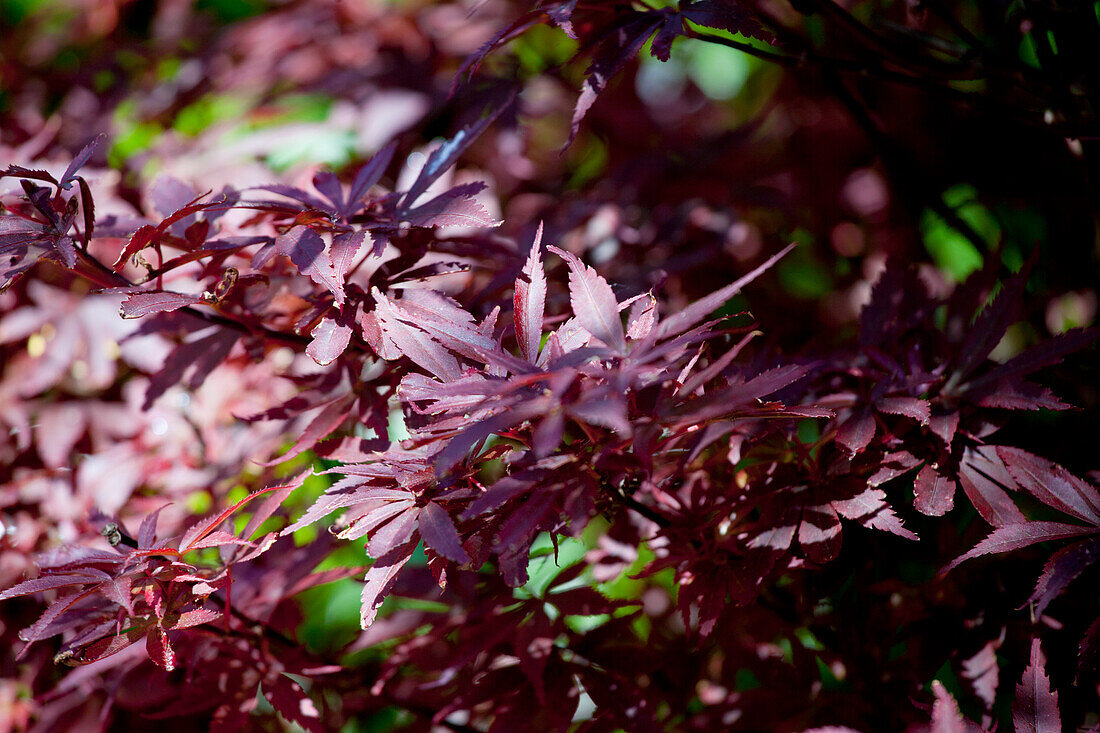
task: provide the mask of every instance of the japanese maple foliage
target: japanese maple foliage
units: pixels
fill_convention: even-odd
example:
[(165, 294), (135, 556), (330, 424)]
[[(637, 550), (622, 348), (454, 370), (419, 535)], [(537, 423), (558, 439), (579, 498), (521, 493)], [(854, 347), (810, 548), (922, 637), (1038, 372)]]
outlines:
[[(936, 179), (880, 102), (901, 88), (919, 89), (928, 110), (992, 108), (1061, 142), (1094, 122), (1089, 76), (1057, 61), (1083, 49), (1068, 8), (1025, 18), (1065, 42), (1024, 71), (1013, 61), (1015, 9), (968, 30), (955, 8), (868, 3), (874, 24), (831, 2), (519, 3), (491, 0), (468, 12), (458, 5), (287, 3), (247, 19), (171, 2), (143, 21), (126, 2), (64, 41), (41, 14), (22, 18), (10, 42), (23, 53), (0, 69), (4, 168), (0, 173), (0, 414), (2, 470), (0, 721), (13, 730), (383, 730), (525, 731), (816, 730), (1054, 731), (1100, 724), (1095, 566), (1100, 556), (1100, 484), (1080, 426), (1098, 407), (1082, 366), (1096, 355), (1092, 314), (1052, 328), (1059, 288), (1095, 294), (1047, 244), (1018, 209), (1033, 191), (986, 182), (1001, 208), (929, 188)], [(787, 71), (754, 77), (761, 105), (709, 98), (695, 48), (719, 48)], [(35, 49), (67, 44), (86, 56), (102, 94), (83, 104), (98, 128), (72, 132), (79, 96), (47, 119), (41, 93), (85, 82), (36, 60)], [(285, 124), (287, 90), (299, 90), (328, 117)], [(823, 147), (800, 130), (836, 136), (836, 171), (797, 152)], [(942, 254), (949, 245), (978, 259), (963, 266)], [(695, 79), (677, 88), (654, 64)], [(234, 131), (220, 111), (227, 107), (248, 117)], [(156, 67), (156, 43), (180, 63)], [(156, 41), (122, 53), (133, 33)], [(293, 145), (320, 142), (298, 159)]]

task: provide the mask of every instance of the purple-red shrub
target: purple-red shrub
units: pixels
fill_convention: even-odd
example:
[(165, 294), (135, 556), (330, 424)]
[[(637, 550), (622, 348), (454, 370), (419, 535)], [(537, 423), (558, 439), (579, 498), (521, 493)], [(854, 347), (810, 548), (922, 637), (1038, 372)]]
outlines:
[[(1041, 247), (1012, 269), (991, 245), (980, 266), (958, 283), (914, 259), (905, 215), (893, 214), (868, 167), (845, 188), (879, 246), (866, 256), (837, 308), (810, 309), (797, 279), (822, 249), (760, 234), (775, 212), (800, 221), (794, 174), (730, 197), (706, 191), (737, 144), (707, 122), (656, 162), (615, 149), (614, 174), (578, 193), (549, 162), (545, 173), (515, 147), (525, 114), (538, 115), (540, 74), (486, 77), (504, 44), (541, 22), (562, 28), (589, 63), (560, 139), (581, 145), (586, 125), (622, 130), (624, 147), (635, 147), (656, 119), (610, 123), (638, 101), (604, 104), (642, 49), (668, 62), (674, 43), (717, 43), (788, 66), (817, 61), (824, 87), (851, 108), (892, 174), (906, 154), (886, 140), (837, 74), (854, 70), (949, 90), (951, 78), (897, 52), (888, 66), (833, 56), (833, 40), (813, 49), (768, 7), (706, 0), (661, 8), (550, 3), (515, 14), (501, 1), (488, 9), (505, 17), (457, 71), (447, 138), (425, 148), (408, 135), (377, 141), (364, 163), (256, 185), (164, 174), (141, 188), (103, 180), (104, 136), (78, 149), (59, 176), (29, 159), (9, 165), (0, 178), (0, 345), (4, 475), (3, 636), (16, 654), (4, 661), (4, 722), (14, 729), (154, 728), (273, 729), (285, 722), (310, 730), (401, 728), (464, 730), (987, 730), (1010, 719), (1018, 731), (1097, 724), (1095, 664), (1100, 628), (1086, 575), (1100, 555), (1100, 493), (1096, 484), (1029, 450), (1015, 413), (1059, 414), (1073, 406), (1042, 380), (1044, 372), (1092, 345), (1096, 330), (1073, 328), (1020, 348), (1010, 329), (1032, 316), (1028, 294), (1056, 277)], [(310, 625), (339, 625), (301, 600), (309, 589), (358, 584), (361, 633), (307, 638)], [(325, 4), (302, 3), (227, 31), (247, 37), (329, 16)], [(415, 39), (338, 13), (334, 25), (416, 58)], [(927, 209), (969, 237), (976, 226), (943, 197)], [(834, 3), (819, 4), (860, 39), (873, 32)], [(679, 180), (692, 159), (700, 163), (697, 180)], [(394, 13), (392, 23), (441, 23)], [(890, 195), (916, 197), (905, 180)], [(349, 563), (344, 541), (364, 546)]]

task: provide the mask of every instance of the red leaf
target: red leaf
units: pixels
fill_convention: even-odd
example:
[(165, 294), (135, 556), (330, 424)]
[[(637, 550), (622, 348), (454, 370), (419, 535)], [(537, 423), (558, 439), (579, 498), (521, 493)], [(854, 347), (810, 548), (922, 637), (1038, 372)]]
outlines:
[(232, 545), (253, 546), (252, 542), (240, 538), (228, 532), (216, 530), (210, 532), (200, 539), (193, 540), (188, 546), (188, 551), (226, 545)]
[(194, 548), (195, 544), (215, 530), (219, 525), (240, 508), (255, 498), (285, 487), (274, 486), (255, 491), (245, 497), (217, 515), (201, 521), (191, 527), (183, 536), (180, 541), (180, 554), (184, 554)]
[(175, 667), (176, 660), (174, 651), (170, 644), (166, 633), (160, 628), (155, 626), (150, 629), (147, 639), (146, 647), (150, 658), (154, 663), (167, 671), (172, 671)]
[(176, 630), (189, 628), (200, 625), (210, 623), (218, 619), (222, 615), (219, 611), (211, 609), (195, 609), (185, 612), (173, 618), (171, 617), (165, 620), (165, 626), (170, 629)]
[(307, 695), (299, 683), (283, 675), (278, 675), (270, 685), (265, 687), (265, 695), (271, 703), (273, 708), (286, 720), (299, 726), (311, 733), (320, 733), (323, 729), (320, 719), (320, 715), (313, 700)]
[(1045, 659), (1038, 639), (1034, 639), (1032, 643), (1030, 663), (1016, 689), (1016, 695), (1012, 708), (1012, 715), (1016, 733), (1060, 733), (1062, 727), (1058, 705), (1058, 693), (1051, 690), (1050, 682), (1045, 673)]

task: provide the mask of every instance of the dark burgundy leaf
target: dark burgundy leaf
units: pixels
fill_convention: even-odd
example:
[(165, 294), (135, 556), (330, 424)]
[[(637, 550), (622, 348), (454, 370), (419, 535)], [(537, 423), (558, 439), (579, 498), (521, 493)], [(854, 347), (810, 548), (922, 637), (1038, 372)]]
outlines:
[(87, 163), (96, 149), (106, 138), (106, 134), (102, 133), (94, 138), (91, 142), (84, 146), (67, 167), (58, 184), (61, 189), (68, 190), (71, 186), (72, 181), (76, 178), (76, 172)]
[(941, 516), (952, 509), (955, 489), (955, 480), (941, 473), (937, 466), (928, 463), (917, 475), (914, 487), (914, 507), (922, 513), (931, 516)]
[(1083, 542), (1072, 544), (1055, 552), (1047, 562), (1029, 601), (1035, 604), (1034, 616), (1041, 616), (1050, 602), (1060, 595), (1066, 586), (1070, 583), (1088, 567), (1100, 560), (1100, 540), (1090, 539)]
[(299, 683), (283, 675), (278, 675), (264, 690), (266, 696), (275, 710), (286, 720), (311, 733), (321, 733), (324, 729), (321, 723), (320, 714), (314, 702), (305, 692)]
[(414, 507), (409, 507), (374, 531), (367, 546), (368, 554), (376, 558), (384, 557), (395, 549), (408, 543), (417, 529), (420, 510)]
[(697, 0), (681, 7), (681, 15), (688, 20), (699, 25), (759, 39), (769, 43), (773, 42), (772, 36), (763, 29), (760, 24), (751, 14), (751, 5), (727, 0)]
[(1016, 733), (1060, 733), (1062, 726), (1058, 705), (1058, 693), (1051, 690), (1050, 682), (1045, 673), (1046, 660), (1041, 650), (1039, 639), (1033, 639), (1031, 649), (1030, 662), (1020, 682), (1016, 687), (1016, 695), (1012, 708), (1012, 717)]
[(1041, 542), (1084, 536), (1098, 533), (1097, 529), (1055, 522), (1037, 521), (998, 527), (976, 546), (966, 553), (953, 561), (943, 571), (949, 571), (964, 561), (983, 555), (1001, 553), (1022, 548)]
[(609, 81), (637, 56), (638, 52), (648, 39), (664, 22), (663, 14), (656, 13), (641, 13), (631, 20), (611, 31), (599, 46), (586, 72), (586, 77), (574, 110), (571, 126), (571, 131), (566, 147), (571, 143), (578, 133), (580, 124), (596, 99), (606, 88)]
[[(958, 474), (959, 484), (981, 516), (994, 527), (1024, 522), (1025, 518), (1005, 491), (1005, 488), (1016, 489), (1016, 484), (1004, 470), (1003, 465), (998, 468), (987, 456), (991, 454), (997, 456), (990, 447), (977, 448), (966, 447)], [(1006, 484), (997, 483), (1008, 479)]]
[(734, 282), (696, 301), (662, 321), (655, 329), (656, 338), (666, 338), (683, 333), (696, 325), (738, 293), (745, 286), (757, 278), (790, 252), (796, 245), (790, 244), (778, 253), (769, 258), (765, 262)]
[(875, 406), (882, 412), (907, 416), (923, 424), (928, 424), (931, 416), (931, 409), (928, 401), (910, 397), (888, 397), (880, 399)]
[(1095, 487), (1076, 477), (1059, 465), (1023, 450), (1009, 447), (997, 447), (996, 452), (1020, 487), (1048, 505), (1095, 526), (1100, 526), (1100, 494)]
[(492, 107), (486, 115), (470, 126), (461, 130), (452, 138), (444, 143), (430, 154), (424, 166), (402, 200), (401, 207), (406, 210), (411, 206), (417, 203), (417, 199), (447, 170), (454, 165), (458, 158), (492, 123), (511, 102), (511, 97), (506, 103)]
[(862, 451), (869, 445), (875, 434), (876, 422), (870, 411), (863, 411), (852, 415), (837, 429), (836, 440), (852, 453), (858, 453)]
[(377, 184), (392, 160), (396, 147), (396, 141), (391, 141), (376, 152), (367, 163), (362, 166), (357, 172), (348, 191), (347, 205), (342, 214), (346, 219), (351, 217), (364, 208), (363, 200), (371, 187)]
[(441, 555), (460, 564), (469, 562), (470, 558), (463, 547), (459, 535), (451, 518), (443, 508), (434, 502), (429, 502), (421, 509), (419, 529), (426, 545)]

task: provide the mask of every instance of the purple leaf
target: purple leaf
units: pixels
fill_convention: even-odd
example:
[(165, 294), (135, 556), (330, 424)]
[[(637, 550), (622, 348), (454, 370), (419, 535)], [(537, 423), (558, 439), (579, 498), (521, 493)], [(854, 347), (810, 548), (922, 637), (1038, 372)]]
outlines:
[(1001, 553), (1019, 549), (1041, 542), (1084, 536), (1098, 533), (1097, 529), (1055, 522), (1040, 521), (1008, 525), (996, 528), (984, 539), (968, 552), (952, 561), (942, 572), (948, 572), (964, 561), (984, 555)]
[(59, 183), (59, 188), (68, 190), (76, 176), (76, 172), (88, 161), (100, 143), (106, 139), (106, 134), (102, 133), (98, 135), (79, 152), (69, 164)]
[(902, 522), (885, 500), (885, 491), (869, 487), (856, 496), (848, 499), (831, 501), (831, 504), (840, 516), (858, 522), (864, 526), (885, 531), (916, 541), (917, 535), (903, 526)]
[(1020, 487), (1051, 507), (1096, 526), (1100, 526), (1100, 494), (1095, 487), (1074, 476), (1061, 466), (1038, 456), (1016, 448), (998, 447), (996, 452)]
[(142, 521), (139, 527), (137, 539), (139, 548), (144, 549), (151, 548), (156, 540), (156, 527), (159, 515), (170, 504), (164, 504), (148, 514)]
[(301, 433), (295, 442), (287, 452), (271, 462), (278, 463), (285, 461), (313, 448), (317, 443), (337, 429), (350, 414), (351, 406), (355, 399), (355, 395), (349, 394), (330, 402), (315, 416)]
[(955, 480), (940, 473), (937, 467), (930, 463), (920, 470), (916, 478), (914, 488), (914, 508), (924, 514), (931, 516), (941, 516), (952, 509), (955, 489)]
[(364, 630), (372, 624), (385, 597), (391, 590), (397, 574), (411, 557), (416, 547), (416, 542), (409, 542), (377, 560), (366, 573), (361, 596), (361, 625)]
[(391, 141), (376, 152), (368, 162), (361, 167), (355, 176), (348, 192), (347, 207), (342, 213), (345, 218), (349, 218), (357, 213), (364, 207), (363, 200), (370, 188), (378, 182), (393, 158), (396, 147), (396, 141)]
[(349, 345), (352, 334), (352, 327), (341, 322), (342, 317), (334, 318), (326, 317), (310, 332), (313, 339), (306, 348), (306, 352), (317, 364), (324, 366), (329, 364), (342, 355)]
[(379, 558), (383, 557), (395, 549), (409, 542), (417, 528), (420, 510), (411, 506), (374, 531), (367, 546), (367, 551), (372, 557)]
[(353, 262), (368, 234), (367, 230), (361, 229), (333, 236), (331, 251), (331, 258), (334, 272), (341, 278), (345, 277), (351, 268)]
[(651, 47), (652, 56), (666, 63), (670, 58), (672, 43), (684, 32), (683, 17), (682, 13), (670, 13), (665, 18), (660, 28), (655, 35)]
[(1050, 682), (1045, 673), (1046, 661), (1041, 649), (1039, 640), (1035, 638), (1032, 642), (1030, 662), (1020, 682), (1016, 688), (1016, 696), (1012, 706), (1012, 717), (1016, 733), (1061, 733), (1062, 725), (1058, 708), (1058, 693), (1051, 690)]
[(620, 354), (625, 353), (626, 347), (625, 336), (619, 314), (617, 301), (609, 284), (593, 269), (585, 265), (574, 255), (551, 245), (548, 249), (565, 259), (570, 269), (569, 283), (571, 303), (572, 308), (579, 322), (589, 333)]
[(19, 596), (70, 586), (102, 582), (107, 576), (101, 572), (94, 574), (90, 572), (50, 575), (24, 581), (0, 593), (0, 601)]
[(723, 30), (732, 33), (755, 38), (770, 43), (774, 42), (772, 36), (763, 29), (758, 21), (751, 15), (749, 10), (752, 6), (725, 0), (698, 0), (682, 7), (681, 15), (688, 20), (701, 26)]
[(1038, 617), (1042, 615), (1048, 605), (1082, 572), (1100, 559), (1100, 540), (1091, 539), (1062, 548), (1053, 554), (1046, 564), (1029, 602), (1035, 603), (1034, 616)]
[(572, 117), (571, 130), (566, 146), (572, 143), (579, 130), (580, 123), (596, 99), (605, 89), (609, 81), (637, 56), (638, 52), (649, 38), (664, 22), (664, 15), (655, 13), (638, 14), (628, 22), (613, 30), (599, 46), (586, 72), (586, 77)]
[(343, 305), (345, 298), (342, 277), (337, 274), (320, 235), (309, 227), (296, 227), (288, 233), (280, 236), (275, 240), (275, 251), (289, 257), (301, 273), (333, 294), (337, 305)]
[(413, 226), (428, 227), (453, 226), (484, 227), (493, 227), (499, 224), (473, 196), (485, 188), (485, 184), (481, 182), (464, 184), (454, 187), (425, 203), (407, 212), (403, 218)]
[(863, 451), (870, 443), (874, 436), (876, 428), (876, 422), (874, 417), (868, 409), (851, 415), (838, 429), (836, 435), (836, 440), (853, 454)]
[(374, 316), (381, 329), (381, 336), (389, 342), (379, 355), (385, 358), (396, 358), (403, 355), (444, 382), (457, 380), (461, 375), (461, 369), (456, 358), (424, 332), (402, 322), (399, 309), (376, 288), (371, 291), (376, 305)]
[(312, 181), (314, 188), (327, 198), (331, 203), (334, 210), (338, 212), (345, 210), (348, 205), (343, 200), (343, 192), (338, 177), (330, 171), (320, 171), (313, 176)]
[(931, 409), (928, 401), (910, 397), (887, 397), (879, 400), (876, 404), (877, 409), (882, 412), (909, 417), (923, 424), (928, 424), (931, 414)]
[(530, 543), (539, 525), (545, 517), (553, 500), (552, 492), (539, 492), (523, 503), (503, 524), (497, 536), (495, 547), (497, 552), (504, 553)]
[(1029, 374), (1042, 368), (1060, 363), (1063, 357), (1088, 345), (1100, 335), (1100, 329), (1073, 329), (1054, 337), (1028, 349), (971, 381), (966, 385), (966, 391), (982, 391), (1003, 380)]
[(724, 304), (745, 286), (757, 278), (790, 252), (797, 245), (792, 243), (757, 267), (734, 282), (698, 300), (659, 323), (654, 332), (657, 338), (665, 338), (683, 333), (705, 319), (711, 313)]
[(513, 300), (514, 310), (513, 317), (518, 344), (522, 356), (533, 364), (537, 361), (541, 340), (547, 285), (541, 259), (541, 243), (544, 225), (540, 222), (527, 260), (520, 276), (516, 281)]
[(463, 547), (459, 535), (451, 518), (444, 509), (434, 502), (429, 502), (420, 511), (420, 533), (426, 545), (442, 556), (461, 564), (469, 562), (470, 558)]
[(993, 642), (987, 642), (980, 651), (962, 662), (962, 675), (971, 682), (975, 695), (982, 700), (987, 711), (991, 710), (995, 700), (999, 679), (999, 669), (996, 656), (996, 649), (997, 645)]
[[(1025, 518), (998, 481), (1008, 480), (1005, 487), (1014, 489), (1018, 487), (1001, 465), (995, 465), (987, 455), (991, 453), (995, 457), (996, 453), (989, 447), (977, 448), (966, 447), (958, 474), (960, 485), (980, 515), (988, 522), (995, 527), (1025, 522)], [(997, 464), (1001, 464), (998, 457)]]
[(929, 733), (967, 733), (967, 727), (957, 703), (940, 682), (937, 680), (932, 683), (932, 689), (936, 699), (933, 705)]
[(474, 140), (482, 134), (496, 118), (512, 101), (512, 96), (504, 103), (493, 107), (487, 115), (468, 127), (461, 130), (452, 138), (445, 142), (431, 153), (416, 179), (402, 199), (401, 208), (405, 210), (416, 203), (417, 199), (447, 170), (456, 162), (458, 158)]
[(628, 320), (627, 337), (633, 340), (640, 340), (649, 335), (657, 321), (656, 300), (651, 293), (646, 293), (641, 299), (632, 304)]
[(983, 309), (967, 333), (967, 337), (960, 348), (955, 370), (944, 389), (948, 393), (983, 362), (1000, 341), (1010, 325), (1014, 322), (1019, 305), (1028, 278), (1029, 266), (1009, 279), (991, 303)]
[(187, 294), (163, 291), (161, 292), (145, 292), (132, 294), (121, 306), (120, 315), (124, 318), (140, 318), (154, 313), (175, 311), (181, 308), (205, 302), (201, 297)]

